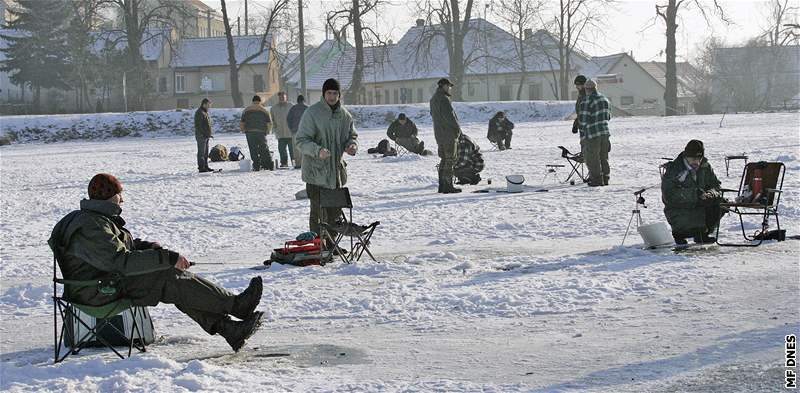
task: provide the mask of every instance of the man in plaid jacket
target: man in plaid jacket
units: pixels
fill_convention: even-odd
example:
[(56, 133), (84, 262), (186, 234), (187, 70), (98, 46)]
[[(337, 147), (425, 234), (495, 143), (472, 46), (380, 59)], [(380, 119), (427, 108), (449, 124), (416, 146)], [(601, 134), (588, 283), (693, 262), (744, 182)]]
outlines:
[(589, 79), (583, 84), (586, 91), (586, 98), (581, 101), (578, 119), (580, 125), (584, 160), (589, 170), (589, 180), (588, 185), (592, 187), (608, 185), (610, 171), (608, 163), (608, 154), (611, 148), (608, 121), (612, 118), (608, 99), (598, 92), (596, 82)]
[(456, 184), (463, 185), (470, 184), (474, 185), (479, 183), (481, 179), (479, 174), (484, 168), (484, 161), (478, 145), (467, 135), (462, 133), (458, 139), (457, 160), (454, 169), (454, 174), (457, 180)]

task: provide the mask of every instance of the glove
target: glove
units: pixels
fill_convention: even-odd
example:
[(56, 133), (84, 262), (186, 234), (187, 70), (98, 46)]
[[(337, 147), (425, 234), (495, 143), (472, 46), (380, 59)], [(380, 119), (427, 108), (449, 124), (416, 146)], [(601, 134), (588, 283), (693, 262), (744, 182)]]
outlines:
[(572, 132), (573, 134), (577, 134), (578, 132), (578, 124), (576, 120), (575, 122), (573, 122)]

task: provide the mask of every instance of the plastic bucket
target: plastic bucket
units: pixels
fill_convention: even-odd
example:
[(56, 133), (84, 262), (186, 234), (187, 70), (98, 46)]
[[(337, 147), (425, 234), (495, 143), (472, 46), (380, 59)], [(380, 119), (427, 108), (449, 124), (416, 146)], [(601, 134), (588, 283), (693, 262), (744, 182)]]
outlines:
[(638, 231), (644, 242), (647, 248), (652, 248), (669, 245), (675, 243), (670, 230), (664, 222), (661, 222), (638, 226)]
[(252, 171), (252, 161), (249, 159), (244, 159), (239, 161), (239, 167), (240, 171), (244, 172), (248, 172)]
[(525, 180), (522, 175), (506, 175), (507, 185), (507, 193), (516, 193), (523, 192), (523, 184)]

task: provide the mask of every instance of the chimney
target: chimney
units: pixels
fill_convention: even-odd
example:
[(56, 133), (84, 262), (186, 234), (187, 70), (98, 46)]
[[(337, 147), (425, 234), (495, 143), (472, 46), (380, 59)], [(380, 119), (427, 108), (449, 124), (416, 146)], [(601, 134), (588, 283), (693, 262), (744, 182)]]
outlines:
[(533, 38), (533, 33), (532, 29), (528, 28), (524, 30), (524, 40), (529, 40)]
[(423, 27), (425, 24), (425, 20), (423, 19), (417, 19), (416, 22), (416, 26), (419, 27)]

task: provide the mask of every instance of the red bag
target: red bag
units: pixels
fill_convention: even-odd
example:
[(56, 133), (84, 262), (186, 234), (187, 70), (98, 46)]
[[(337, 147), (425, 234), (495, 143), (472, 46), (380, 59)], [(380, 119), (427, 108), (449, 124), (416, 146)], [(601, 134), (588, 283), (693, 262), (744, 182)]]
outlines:
[(329, 258), (324, 257), (321, 251), (322, 246), (321, 238), (317, 237), (311, 240), (305, 240), (289, 241), (285, 243), (284, 247), (274, 249), (270, 258), (270, 262), (275, 262), (283, 264), (288, 264), (296, 266), (300, 266), (323, 265), (327, 262)]

